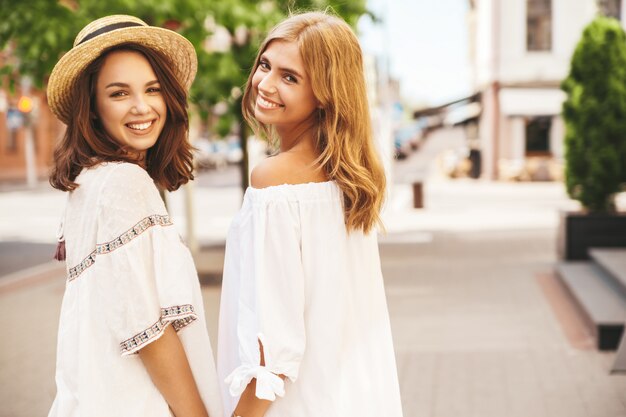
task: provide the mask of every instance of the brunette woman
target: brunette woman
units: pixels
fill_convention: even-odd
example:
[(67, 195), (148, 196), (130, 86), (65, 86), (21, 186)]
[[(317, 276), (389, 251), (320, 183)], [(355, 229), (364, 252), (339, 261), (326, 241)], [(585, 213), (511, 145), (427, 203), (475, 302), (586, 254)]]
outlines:
[[(158, 188), (173, 190), (192, 179), (192, 155), (188, 139), (187, 92), (195, 76), (197, 64), (194, 48), (186, 39), (172, 31), (150, 26), (133, 16), (109, 16), (90, 23), (78, 34), (74, 46), (55, 66), (48, 84), (49, 105), (57, 117), (67, 125), (67, 130), (56, 151), (51, 185), (70, 194), (62, 227), (62, 246), (66, 247), (67, 280), (59, 327), (56, 376), (57, 392), (49, 417), (142, 416), (146, 417), (221, 416), (222, 412), (210, 343), (206, 328), (200, 287), (190, 253), (181, 241), (160, 197)], [(58, 258), (66, 257), (60, 249)]]

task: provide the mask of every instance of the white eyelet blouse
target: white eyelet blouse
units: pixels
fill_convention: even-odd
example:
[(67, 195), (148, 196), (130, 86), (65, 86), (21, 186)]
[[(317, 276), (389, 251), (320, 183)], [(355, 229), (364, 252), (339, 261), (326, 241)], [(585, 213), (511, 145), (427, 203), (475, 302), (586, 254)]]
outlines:
[(202, 399), (211, 417), (222, 416), (221, 401), (214, 362), (206, 326), (199, 283), (192, 258), (173, 225), (153, 181), (144, 169), (130, 163), (106, 163), (82, 171), (76, 180), (80, 187), (70, 193), (65, 215), (64, 230), (67, 252), (66, 260), (68, 275), (59, 324), (56, 377), (57, 393), (48, 417), (80, 416), (85, 417), (120, 416), (172, 417), (168, 405), (150, 378), (137, 352), (160, 337), (168, 324), (172, 325), (181, 340)]
[[(334, 182), (284, 185), (246, 191), (242, 208), (233, 221), (227, 240), (220, 315), (218, 347), (218, 374), (223, 382), (224, 415), (232, 413), (243, 391), (252, 378), (257, 378), (256, 397), (274, 401), (265, 417), (402, 417), (396, 366), (379, 258), (376, 233), (346, 232), (341, 191)], [(263, 346), (265, 366), (260, 366), (260, 342)]]

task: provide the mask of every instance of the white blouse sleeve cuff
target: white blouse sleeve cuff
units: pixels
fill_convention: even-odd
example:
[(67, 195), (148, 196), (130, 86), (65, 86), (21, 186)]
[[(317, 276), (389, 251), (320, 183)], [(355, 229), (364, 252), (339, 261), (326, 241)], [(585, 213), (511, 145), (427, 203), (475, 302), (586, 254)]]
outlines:
[(236, 397), (240, 396), (253, 378), (256, 378), (256, 390), (255, 394), (257, 398), (274, 401), (277, 396), (283, 397), (285, 392), (284, 387), (284, 382), (282, 378), (268, 370), (265, 366), (256, 365), (252, 366), (244, 364), (235, 369), (224, 381), (228, 384), (231, 396)]
[(160, 338), (163, 334), (167, 325), (171, 323), (175, 331), (177, 332), (197, 319), (197, 316), (192, 305), (187, 304), (183, 305), (173, 306), (161, 309), (161, 314), (158, 320), (151, 326), (136, 334), (132, 337), (120, 343), (121, 356), (126, 356), (136, 353), (144, 347)]

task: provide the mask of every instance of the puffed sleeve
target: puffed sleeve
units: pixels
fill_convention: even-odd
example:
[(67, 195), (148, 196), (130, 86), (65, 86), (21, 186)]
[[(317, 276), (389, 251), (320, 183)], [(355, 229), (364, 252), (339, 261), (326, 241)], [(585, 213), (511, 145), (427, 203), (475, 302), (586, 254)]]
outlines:
[(194, 286), (198, 286), (196, 271), (190, 254), (172, 223), (153, 181), (143, 169), (133, 164), (118, 164), (106, 179), (99, 198), (98, 233), (94, 267), (99, 269), (97, 285), (99, 296), (106, 304), (103, 308), (109, 328), (112, 333), (121, 355), (130, 355), (156, 340), (163, 334), (167, 325), (171, 324), (175, 330), (179, 331), (197, 319), (196, 313), (198, 300), (194, 300)]
[[(285, 375), (292, 383), (296, 381), (305, 346), (304, 307), (304, 276), (301, 254), (300, 218), (299, 203), (295, 201), (253, 198), (248, 216), (241, 219), (242, 235), (247, 237), (239, 242), (240, 265), (242, 280), (239, 295), (237, 336), (239, 340), (240, 365), (226, 378), (231, 396), (240, 396), (252, 378), (256, 378), (256, 397), (275, 401), (276, 395), (284, 396), (284, 380), (277, 375)], [(264, 366), (260, 365), (260, 343), (263, 347)]]

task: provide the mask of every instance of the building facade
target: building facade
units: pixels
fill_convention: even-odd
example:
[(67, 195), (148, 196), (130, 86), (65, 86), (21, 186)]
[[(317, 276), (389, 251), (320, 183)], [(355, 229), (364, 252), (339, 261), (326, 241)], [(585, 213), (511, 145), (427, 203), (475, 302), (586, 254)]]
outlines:
[[(37, 180), (45, 180), (51, 165), (55, 145), (64, 131), (64, 125), (58, 121), (50, 111), (46, 103), (45, 93), (34, 91), (29, 94), (33, 102), (33, 109), (28, 117), (18, 109), (18, 103), (21, 93), (10, 94), (7, 90), (0, 90), (0, 181), (18, 184), (25, 183), (28, 175), (27, 170), (28, 160), (28, 129), (30, 129), (32, 157), (30, 164), (31, 173)], [(31, 118), (31, 127), (28, 126), (27, 117)]]
[[(47, 104), (45, 93), (32, 88), (28, 79), (23, 78), (11, 88), (8, 77), (3, 75), (0, 79), (0, 182), (4, 183), (27, 184), (32, 186), (39, 180), (45, 180), (49, 172), (56, 143), (64, 131), (64, 125), (57, 120), (51, 112)], [(0, 52), (0, 68), (5, 64), (15, 64), (9, 48)], [(26, 99), (19, 102), (22, 97)]]
[(539, 180), (560, 179), (562, 175), (564, 124), (560, 114), (565, 95), (560, 88), (561, 81), (567, 76), (571, 57), (585, 27), (599, 12), (622, 20), (625, 10), (622, 0), (470, 0), (468, 19), (471, 64), (474, 90), (482, 93), (482, 110), (479, 122), (479, 138), (482, 157), (482, 176), (491, 179), (520, 179)]

